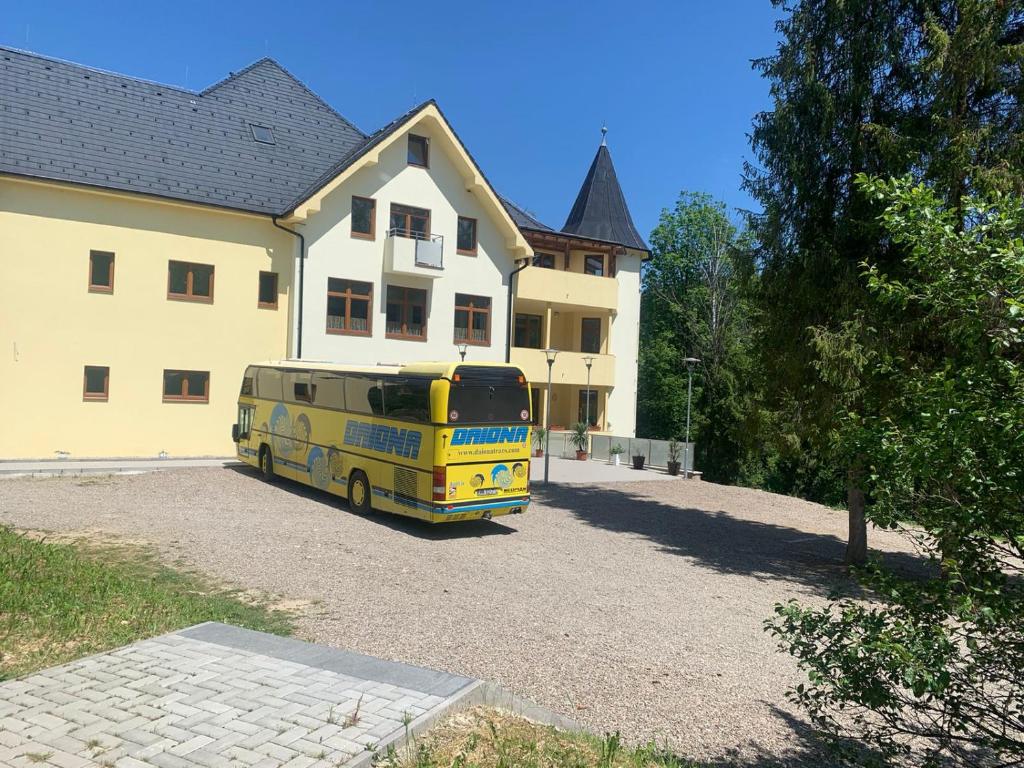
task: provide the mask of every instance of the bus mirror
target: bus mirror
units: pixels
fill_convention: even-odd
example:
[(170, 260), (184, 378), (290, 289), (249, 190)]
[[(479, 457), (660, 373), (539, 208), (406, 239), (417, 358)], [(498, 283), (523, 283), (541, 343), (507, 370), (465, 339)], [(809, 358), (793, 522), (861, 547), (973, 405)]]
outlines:
[(237, 423), (232, 425), (232, 440), (237, 443), (239, 440), (239, 426)]

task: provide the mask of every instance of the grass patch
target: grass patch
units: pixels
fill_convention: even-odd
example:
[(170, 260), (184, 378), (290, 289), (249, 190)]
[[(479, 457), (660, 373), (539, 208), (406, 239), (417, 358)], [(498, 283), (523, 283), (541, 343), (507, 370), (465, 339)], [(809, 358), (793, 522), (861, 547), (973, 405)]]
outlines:
[(0, 525), (0, 680), (21, 676), (49, 666), (205, 621), (218, 621), (283, 635), (292, 631), (289, 615), (238, 599), (236, 593), (213, 587), (200, 578), (161, 565), (149, 550), (140, 547), (96, 546), (81, 542), (53, 542), (31, 537)]
[(617, 734), (600, 737), (585, 733), (571, 733), (535, 723), (499, 710), (480, 707), (456, 713), (436, 726), (404, 754), (391, 752), (376, 763), (382, 768), (517, 768), (696, 768), (697, 764), (677, 757), (652, 743), (639, 747), (628, 747), (622, 743)]

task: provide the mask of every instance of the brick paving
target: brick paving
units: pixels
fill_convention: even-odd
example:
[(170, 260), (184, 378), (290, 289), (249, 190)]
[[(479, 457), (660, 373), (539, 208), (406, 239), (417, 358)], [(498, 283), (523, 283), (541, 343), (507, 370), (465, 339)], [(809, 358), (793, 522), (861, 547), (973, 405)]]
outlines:
[(237, 766), (306, 768), (349, 765), (362, 762), (380, 745), (399, 736), (418, 718), (443, 709), (452, 698), (478, 681), (216, 624), (206, 624), (67, 664), (0, 685), (0, 766), (167, 768)]

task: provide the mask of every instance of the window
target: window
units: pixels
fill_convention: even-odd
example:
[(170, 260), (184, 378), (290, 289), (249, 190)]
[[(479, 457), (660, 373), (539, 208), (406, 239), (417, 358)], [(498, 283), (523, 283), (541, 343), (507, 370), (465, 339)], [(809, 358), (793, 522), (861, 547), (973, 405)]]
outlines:
[(317, 389), (311, 383), (311, 376), (308, 372), (302, 371), (289, 371), (284, 373), (283, 378), (284, 399), (289, 402), (300, 402), (313, 403)]
[(597, 426), (597, 390), (589, 389), (581, 389), (579, 399), (578, 421), (587, 423), (592, 427)]
[(533, 266), (536, 266), (549, 269), (555, 269), (555, 257), (553, 254), (545, 253), (537, 253), (533, 258)]
[(257, 396), (263, 399), (278, 401), (283, 400), (283, 375), (281, 370), (273, 368), (260, 368), (257, 374), (256, 380), (257, 388)]
[(392, 204), (390, 211), (390, 227), (391, 233), (397, 236), (418, 239), (428, 239), (430, 230), (430, 210), (396, 204)]
[(251, 432), (253, 419), (255, 408), (251, 406), (239, 406), (238, 411), (238, 437), (239, 441), (249, 439)]
[(328, 278), (327, 314), (327, 332), (339, 334), (371, 335), (371, 319), (372, 283), (332, 278)]
[(408, 146), (407, 161), (409, 165), (424, 167), (429, 167), (429, 140), (425, 137), (412, 134), (409, 134), (408, 141)]
[(95, 251), (90, 251), (89, 280), (88, 288), (90, 292), (107, 293), (113, 293), (114, 275), (114, 254), (109, 252)]
[(176, 402), (181, 401), (209, 403), (209, 372), (201, 371), (164, 370), (163, 377), (163, 402)]
[(369, 198), (352, 196), (351, 235), (354, 237), (373, 240), (375, 236), (375, 200)]
[(586, 255), (584, 258), (584, 273), (589, 275), (604, 276), (604, 255)]
[(454, 342), (478, 345), (490, 345), (490, 318), (491, 298), (464, 294), (455, 294)]
[(169, 261), (168, 298), (183, 300), (199, 301), (212, 303), (213, 299), (214, 275), (214, 267), (210, 265), (197, 264), (175, 261)]
[(87, 401), (107, 401), (109, 394), (109, 367), (103, 366), (90, 366), (86, 365), (84, 370), (83, 399)]
[(262, 271), (259, 274), (258, 301), (258, 308), (278, 309), (278, 273)]
[(347, 375), (345, 379), (345, 397), (347, 410), (360, 414), (383, 415), (383, 394), (379, 380), (371, 377)]
[(585, 353), (596, 354), (600, 354), (601, 338), (601, 318), (583, 318), (581, 324), (581, 352)]
[(319, 407), (341, 410), (345, 409), (345, 400), (344, 387), (345, 377), (340, 374), (316, 371), (312, 376), (312, 383), (314, 402)]
[(539, 349), (543, 348), (542, 337), (542, 317), (538, 315), (522, 314), (517, 313), (515, 317), (514, 340), (514, 346), (521, 347)]
[(254, 124), (249, 125), (253, 138), (256, 142), (268, 144), (276, 144), (275, 138), (272, 130), (270, 127)]
[(457, 224), (457, 252), (466, 255), (476, 255), (477, 251), (477, 220), (473, 218), (459, 216)]
[(532, 387), (531, 392), (532, 418), (531, 423), (536, 426), (540, 424), (541, 406), (542, 402), (540, 389)]
[(429, 396), (431, 380), (427, 379), (405, 378), (386, 378), (383, 383), (385, 416), (389, 418), (429, 423), (430, 419)]
[(386, 337), (426, 341), (427, 294), (425, 289), (419, 289), (394, 286), (388, 286), (386, 308)]

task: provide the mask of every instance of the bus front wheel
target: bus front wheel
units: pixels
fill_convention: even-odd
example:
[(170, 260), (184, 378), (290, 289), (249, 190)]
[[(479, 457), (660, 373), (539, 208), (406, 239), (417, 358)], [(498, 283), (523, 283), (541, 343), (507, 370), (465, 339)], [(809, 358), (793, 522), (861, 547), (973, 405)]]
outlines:
[(264, 479), (269, 482), (274, 482), (276, 478), (274, 470), (274, 461), (270, 446), (264, 445), (261, 450), (259, 457), (259, 464), (261, 473)]
[(365, 515), (370, 514), (371, 510), (370, 496), (371, 492), (370, 486), (366, 475), (361, 471), (357, 470), (352, 473), (349, 481), (348, 490), (348, 503), (352, 512), (361, 515)]

